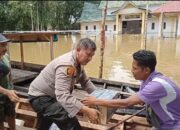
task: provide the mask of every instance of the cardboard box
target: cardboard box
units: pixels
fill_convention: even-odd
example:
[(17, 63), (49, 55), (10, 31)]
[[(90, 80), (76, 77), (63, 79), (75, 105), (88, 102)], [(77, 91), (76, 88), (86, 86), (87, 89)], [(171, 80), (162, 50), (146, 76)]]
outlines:
[[(96, 90), (89, 95), (94, 96), (98, 99), (115, 99), (119, 98), (119, 96), (118, 92), (114, 90), (104, 89), (98, 89)], [(118, 108), (109, 108), (102, 106), (93, 106), (96, 108), (100, 111), (102, 115), (100, 119), (100, 124), (107, 124), (108, 121), (112, 116), (117, 109)]]

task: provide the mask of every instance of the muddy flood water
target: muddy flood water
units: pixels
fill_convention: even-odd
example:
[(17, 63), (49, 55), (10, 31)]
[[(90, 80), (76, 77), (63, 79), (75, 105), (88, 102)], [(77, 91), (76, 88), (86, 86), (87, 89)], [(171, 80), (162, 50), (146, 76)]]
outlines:
[[(129, 82), (134, 83), (138, 83), (134, 79), (131, 73), (132, 55), (134, 52), (145, 47), (142, 36), (138, 35), (106, 35), (106, 44), (104, 56), (104, 65), (103, 78), (112, 80), (117, 81)], [(157, 65), (156, 70), (159, 71), (168, 76), (172, 79), (180, 86), (180, 39), (168, 38), (159, 39), (155, 37), (148, 36), (146, 44), (146, 48), (155, 52), (157, 57)], [(23, 43), (24, 49), (24, 58), (25, 62), (32, 63), (47, 65), (50, 61), (50, 46), (48, 42), (43, 42), (39, 43), (34, 42), (34, 43)], [(83, 35), (60, 35), (58, 42), (54, 42), (54, 56), (56, 57), (65, 53), (73, 49), (73, 46), (78, 40), (87, 36)], [(85, 68), (87, 75), (91, 77), (98, 77), (99, 72), (100, 58), (100, 36), (88, 36), (96, 42), (97, 46), (97, 50), (92, 60)], [(17, 43), (13, 44), (10, 44), (10, 52), (11, 60), (20, 61), (20, 45)]]

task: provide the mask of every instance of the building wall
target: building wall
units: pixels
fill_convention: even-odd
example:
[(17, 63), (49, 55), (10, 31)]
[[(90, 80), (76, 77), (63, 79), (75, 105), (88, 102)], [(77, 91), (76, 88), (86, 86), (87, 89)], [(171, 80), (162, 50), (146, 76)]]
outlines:
[[(114, 25), (116, 25), (116, 22), (114, 21), (106, 21), (105, 25), (107, 25), (107, 29), (106, 33), (114, 33), (116, 30), (114, 30)], [(117, 27), (115, 28), (117, 29)]]
[[(147, 28), (147, 34), (151, 34), (152, 35), (153, 34), (157, 35), (158, 33), (158, 29), (159, 25), (158, 18), (156, 17), (152, 17), (154, 18), (148, 19)], [(152, 23), (154, 23), (154, 29), (152, 29)]]
[(164, 20), (165, 23), (166, 21), (166, 29), (163, 29), (163, 36), (166, 37), (175, 37), (175, 32), (176, 22), (175, 24), (176, 20), (175, 17), (165, 17)]
[[(83, 33), (87, 34), (88, 33), (99, 34), (101, 30), (101, 21), (97, 21), (99, 22), (85, 22), (81, 23), (81, 34), (85, 34)], [(106, 33), (114, 33), (115, 32), (114, 29), (114, 25), (116, 24), (115, 21), (106, 21), (105, 25), (107, 25), (107, 29)], [(96, 30), (94, 30), (94, 26), (96, 26)], [(86, 25), (88, 28), (88, 30), (86, 30)]]
[[(174, 16), (173, 17), (171, 16), (165, 16), (164, 19), (165, 24), (166, 22), (166, 27), (167, 28), (163, 29), (163, 36), (166, 37), (175, 37), (176, 20)], [(101, 21), (96, 21), (98, 22), (85, 22), (81, 23), (81, 29), (82, 33), (91, 33), (96, 34), (96, 35), (100, 33), (101, 29)], [(159, 27), (159, 18), (154, 16), (155, 17), (153, 17), (149, 19), (148, 18), (147, 29), (147, 34), (150, 35), (156, 36), (158, 35)], [(106, 34), (111, 33), (115, 34), (117, 32), (115, 31), (114, 30), (114, 25), (116, 25), (116, 21), (115, 20), (113, 21), (106, 21), (105, 25), (107, 25), (107, 29)], [(179, 35), (180, 37), (180, 15), (179, 18), (178, 23), (179, 21), (178, 31), (177, 35)], [(154, 29), (152, 29), (152, 23), (154, 23)], [(88, 30), (86, 30), (86, 26), (88, 26)], [(96, 26), (96, 30), (94, 30), (94, 26)], [(117, 30), (117, 27), (116, 28)]]
[(141, 14), (143, 11), (134, 7), (135, 8), (127, 8), (121, 9), (119, 12), (118, 10), (118, 14)]
[[(132, 20), (142, 20), (143, 16), (145, 10), (138, 8), (130, 3), (125, 4), (120, 8), (108, 8), (107, 11), (107, 15), (117, 15), (116, 18), (120, 15), (121, 17), (119, 22), (119, 26), (121, 25), (120, 22), (123, 21), (131, 21), (132, 23)], [(179, 15), (178, 22), (178, 26), (176, 24), (176, 17), (171, 15), (173, 14), (171, 13), (170, 15), (166, 14), (165, 15), (163, 19), (163, 24), (162, 24), (164, 27), (164, 23), (166, 23), (166, 28), (163, 27), (163, 35), (165, 37), (175, 37), (176, 31), (176, 27), (178, 27), (177, 32), (177, 35), (180, 36), (180, 13)], [(147, 28), (147, 34), (149, 35), (153, 35), (158, 36), (159, 30), (159, 17), (154, 15), (151, 16), (153, 17), (148, 19)], [(85, 22), (81, 23), (81, 30), (83, 30), (85, 32), (90, 32), (90, 31), (94, 32), (99, 33), (101, 29), (101, 21), (97, 21), (99, 22)], [(106, 21), (107, 29), (106, 33), (117, 33), (114, 29), (114, 25), (116, 25), (116, 31), (117, 29), (116, 20), (112, 21)], [(158, 8), (160, 6), (158, 5), (154, 6), (150, 6), (149, 9), (154, 10)], [(101, 13), (102, 11), (102, 16), (104, 15), (104, 11), (102, 8)], [(152, 23), (154, 23), (154, 30), (152, 27)], [(85, 26), (88, 26), (88, 30), (86, 30)], [(94, 30), (94, 25), (96, 26), (96, 30)], [(143, 23), (143, 22), (144, 21), (140, 22)], [(121, 30), (120, 28), (119, 30)], [(142, 28), (141, 30), (143, 30)]]
[[(166, 37), (173, 37), (175, 36), (175, 32), (176, 22), (175, 24), (176, 20), (175, 17), (166, 16), (166, 18), (165, 16), (163, 20), (166, 24), (166, 26), (165, 30), (163, 27), (163, 36)], [(147, 29), (147, 33), (150, 35), (158, 35), (159, 27), (159, 19), (158, 17), (154, 17), (150, 19), (148, 19)], [(152, 29), (152, 23), (154, 23), (154, 29)]]
[[(98, 21), (96, 22), (82, 22), (81, 25), (81, 30), (86, 30), (86, 26), (88, 26), (88, 31), (99, 31), (100, 27), (100, 22)], [(94, 30), (94, 26), (96, 26), (96, 30)]]

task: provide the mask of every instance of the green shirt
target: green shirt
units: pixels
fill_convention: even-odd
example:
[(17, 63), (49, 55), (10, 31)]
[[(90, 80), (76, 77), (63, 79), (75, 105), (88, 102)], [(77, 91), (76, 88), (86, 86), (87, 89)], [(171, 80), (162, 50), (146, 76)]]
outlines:
[[(10, 60), (8, 54), (5, 54), (2, 58), (1, 60), (0, 58), (0, 86), (6, 89), (12, 89), (12, 85), (11, 85), (9, 77), (11, 67), (10, 69)], [(1, 93), (0, 96), (2, 95)]]

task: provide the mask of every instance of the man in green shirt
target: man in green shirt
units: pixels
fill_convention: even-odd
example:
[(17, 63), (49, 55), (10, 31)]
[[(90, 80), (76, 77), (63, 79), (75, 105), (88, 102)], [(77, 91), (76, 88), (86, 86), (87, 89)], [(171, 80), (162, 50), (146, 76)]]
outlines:
[(14, 91), (9, 78), (10, 70), (10, 60), (8, 54), (6, 53), (7, 51), (7, 45), (10, 40), (5, 37), (1, 34), (0, 35), (0, 130), (4, 130), (4, 126), (3, 123), (5, 119), (8, 123), (10, 130), (15, 130), (15, 102), (18, 102), (19, 98)]

